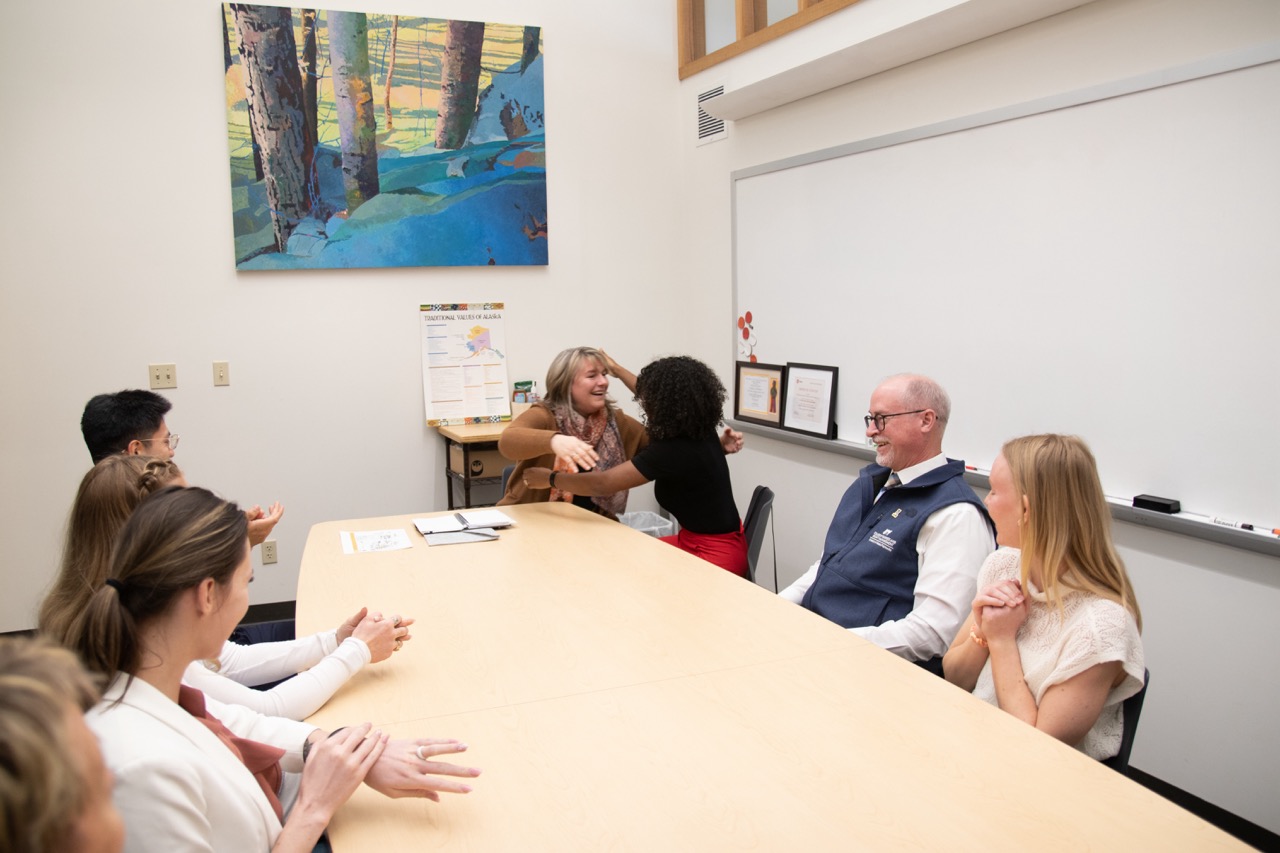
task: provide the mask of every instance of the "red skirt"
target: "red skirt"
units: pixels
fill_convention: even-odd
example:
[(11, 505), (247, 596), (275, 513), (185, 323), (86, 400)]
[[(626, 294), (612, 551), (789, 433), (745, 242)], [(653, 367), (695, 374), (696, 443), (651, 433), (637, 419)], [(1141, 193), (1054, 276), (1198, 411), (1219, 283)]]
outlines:
[(747, 544), (743, 531), (723, 534), (698, 534), (682, 528), (676, 535), (660, 538), (666, 542), (718, 566), (734, 574), (745, 578), (748, 571)]

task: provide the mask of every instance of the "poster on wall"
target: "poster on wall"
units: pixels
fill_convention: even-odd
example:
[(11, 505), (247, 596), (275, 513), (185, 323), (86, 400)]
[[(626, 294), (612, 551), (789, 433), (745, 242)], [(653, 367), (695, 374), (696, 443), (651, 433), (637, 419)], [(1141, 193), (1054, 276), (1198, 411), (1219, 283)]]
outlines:
[(235, 262), (239, 270), (505, 265), (547, 265), (548, 245), (542, 42), (540, 28), (520, 25), (245, 4), (222, 5), (222, 29)]
[(503, 321), (504, 303), (458, 303), (420, 305), (420, 315), (425, 413), (427, 425), (434, 426), (495, 422), (511, 419), (511, 412)]

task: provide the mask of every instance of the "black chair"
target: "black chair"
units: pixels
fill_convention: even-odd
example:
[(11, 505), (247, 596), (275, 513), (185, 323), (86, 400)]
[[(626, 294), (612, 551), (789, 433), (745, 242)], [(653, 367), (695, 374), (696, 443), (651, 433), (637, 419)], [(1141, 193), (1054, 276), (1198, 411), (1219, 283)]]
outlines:
[(1127, 776), (1129, 761), (1138, 723), (1150, 678), (1149, 670), (1144, 670), (1144, 683), (1141, 690), (1123, 702), (1123, 720), (1122, 739), (1119, 752), (1114, 756), (1100, 762)]
[(765, 531), (770, 517), (774, 493), (768, 487), (761, 485), (755, 488), (743, 525), (748, 551), (748, 570), (747, 579), (754, 582), (757, 563)]
[(513, 472), (516, 466), (514, 465), (509, 465), (504, 467), (501, 476), (501, 486), (503, 494), (505, 495), (509, 479)]

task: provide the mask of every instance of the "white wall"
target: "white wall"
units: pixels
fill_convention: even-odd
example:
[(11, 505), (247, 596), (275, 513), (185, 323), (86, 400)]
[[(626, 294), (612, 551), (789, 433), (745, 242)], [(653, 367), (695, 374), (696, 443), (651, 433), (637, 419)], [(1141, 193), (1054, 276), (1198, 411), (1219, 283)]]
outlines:
[[(88, 461), (76, 426), (85, 399), (97, 392), (144, 385), (147, 362), (177, 362), (180, 381), (170, 426), (184, 438), (177, 457), (193, 480), (242, 501), (284, 501), (279, 567), (257, 573), (254, 602), (291, 599), (307, 529), (322, 520), (444, 508), (442, 442), (423, 425), (416, 307), (427, 300), (505, 300), (513, 377), (539, 376), (562, 346), (597, 342), (636, 367), (657, 353), (690, 352), (730, 375), (730, 172), (734, 169), (1161, 67), (1278, 36), (1277, 5), (1269, 0), (1108, 0), (742, 121), (724, 142), (694, 147), (695, 94), (716, 84), (714, 69), (678, 84), (672, 7), (643, 0), (618, 0), (590, 7), (568, 0), (344, 2), (341, 8), (514, 22), (545, 27), (552, 263), (545, 269), (424, 269), (237, 275), (232, 266), (217, 6), (140, 0), (125, 7), (74, 0), (54, 13), (21, 3), (5, 19), (15, 37), (1, 57), (7, 200), (0, 208), (0, 388), (0, 539), (5, 545), (0, 631), (24, 629), (55, 564), (64, 515)], [(1270, 654), (1280, 637), (1268, 616), (1280, 607), (1276, 560), (1124, 527), (1118, 532), (1145, 608), (1153, 684), (1134, 758), (1137, 766), (1276, 831), (1277, 735), (1261, 718), (1280, 698)], [(777, 490), (776, 523), (784, 584), (814, 558), (834, 504), (858, 465), (849, 459), (754, 437), (732, 466), (741, 509), (758, 481)], [(210, 362), (230, 360), (233, 386), (211, 388)]]
[[(1188, 62), (1195, 59), (1280, 38), (1280, 5), (1270, 0), (1236, 0), (1207, 4), (1192, 0), (1101, 0), (1070, 12), (735, 122), (726, 140), (687, 152), (687, 219), (701, 224), (692, 237), (702, 244), (690, 254), (690, 268), (723, 291), (703, 296), (722, 346), (721, 367), (730, 364), (731, 266), (729, 175), (733, 170)], [(1153, 679), (1132, 760), (1135, 766), (1274, 831), (1280, 831), (1274, 791), (1280, 790), (1280, 736), (1272, 718), (1280, 702), (1280, 672), (1270, 658), (1280, 643), (1280, 560), (1120, 523), (1115, 534), (1135, 581), (1146, 622), (1144, 638)], [(832, 511), (859, 462), (754, 435), (732, 469), (740, 507), (756, 483), (769, 484), (777, 494), (774, 510), (781, 584), (790, 582), (817, 557)], [(856, 321), (902, 321), (916, 309), (907, 293), (850, 303)], [(977, 335), (972, 345), (990, 350), (994, 371), (1002, 358), (1034, 358), (1034, 353), (1001, 353), (999, 328)], [(682, 95), (687, 102), (728, 75), (713, 68), (684, 81)], [(957, 398), (955, 418), (980, 417)], [(927, 372), (938, 368), (907, 360), (899, 368)], [(841, 387), (842, 394), (869, 396), (870, 388)], [(767, 561), (757, 581), (772, 585)], [(1118, 427), (1160, 429), (1157, 412), (1149, 425)], [(852, 333), (848, 344), (856, 358), (857, 338)], [(780, 216), (803, 215), (803, 211), (779, 211)]]
[[(675, 350), (693, 325), (668, 307), (683, 286), (675, 246), (684, 224), (671, 214), (681, 181), (674, 15), (643, 0), (616, 0), (603, 12), (566, 0), (467, 2), (456, 0), (345, 1), (339, 8), (539, 25), (544, 28), (551, 246), (548, 268), (419, 269), (237, 274), (233, 267), (219, 10), (215, 3), (136, 2), (123, 6), (74, 0), (57, 8), (18, 3), (6, 19), (14, 38), (2, 54), (6, 202), (1, 207), (0, 374), (5, 400), (0, 416), (0, 539), (4, 544), (0, 631), (26, 629), (57, 560), (65, 514), (89, 460), (77, 428), (82, 406), (95, 393), (145, 385), (148, 362), (176, 362), (179, 380), (169, 424), (183, 439), (176, 457), (191, 481), (243, 502), (283, 501), (287, 512), (277, 531), (280, 565), (257, 573), (253, 602), (292, 600), (308, 528), (317, 521), (445, 508), (443, 441), (424, 425), (417, 306), (423, 302), (505, 300), (512, 378), (542, 377), (552, 355), (566, 346), (591, 343), (638, 367), (657, 352)], [(211, 387), (213, 360), (230, 361), (231, 387)], [(633, 500), (632, 508), (653, 508), (651, 490)]]

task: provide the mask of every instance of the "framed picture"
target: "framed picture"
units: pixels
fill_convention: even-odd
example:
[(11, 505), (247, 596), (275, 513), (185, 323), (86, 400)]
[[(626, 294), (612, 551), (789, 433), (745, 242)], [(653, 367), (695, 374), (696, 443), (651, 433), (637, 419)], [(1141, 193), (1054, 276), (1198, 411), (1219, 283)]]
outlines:
[(734, 419), (769, 426), (779, 427), (785, 398), (786, 366), (739, 361), (735, 368)]
[(786, 368), (782, 428), (792, 431), (828, 439), (836, 439), (837, 427), (834, 419), (836, 403), (838, 367), (796, 363), (787, 363)]

